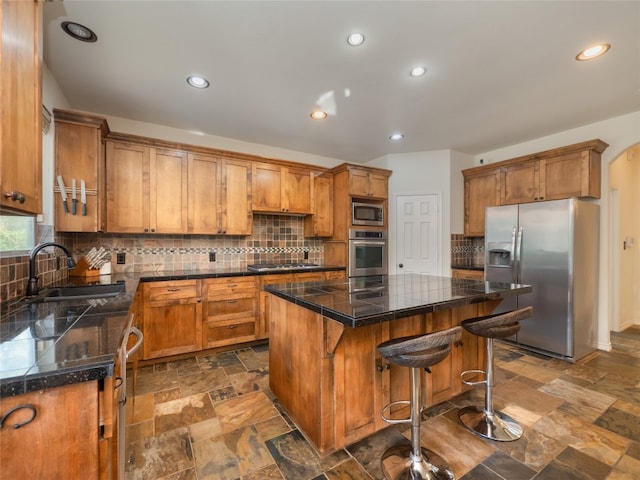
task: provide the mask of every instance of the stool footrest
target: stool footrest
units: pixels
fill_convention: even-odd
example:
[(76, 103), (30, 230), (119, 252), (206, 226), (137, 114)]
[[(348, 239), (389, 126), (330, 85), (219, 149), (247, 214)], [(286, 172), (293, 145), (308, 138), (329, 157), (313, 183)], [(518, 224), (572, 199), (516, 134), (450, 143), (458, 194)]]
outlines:
[(381, 414), (382, 419), (386, 422), (390, 424), (411, 423), (411, 417), (406, 418), (402, 419), (394, 419), (388, 418), (385, 414), (389, 409), (395, 406), (400, 405), (405, 405), (410, 406), (411, 404), (409, 400), (399, 400), (390, 403), (383, 407)]
[(460, 375), (461, 381), (465, 384), (470, 386), (474, 386), (484, 384), (486, 384), (486, 377), (484, 380), (476, 381), (468, 381), (464, 379), (465, 376), (471, 374), (481, 374), (486, 376), (486, 374), (485, 370), (471, 369), (473, 370), (469, 370), (463, 371)]

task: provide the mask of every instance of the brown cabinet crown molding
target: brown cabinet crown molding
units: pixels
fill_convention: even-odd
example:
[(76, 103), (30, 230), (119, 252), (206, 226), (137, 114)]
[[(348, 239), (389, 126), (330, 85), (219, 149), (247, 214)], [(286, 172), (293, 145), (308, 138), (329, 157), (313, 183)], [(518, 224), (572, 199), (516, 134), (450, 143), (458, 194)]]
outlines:
[(242, 160), (250, 162), (260, 162), (300, 168), (307, 168), (312, 171), (323, 172), (329, 170), (324, 167), (285, 160), (280, 159), (276, 159), (250, 154), (219, 149), (211, 147), (200, 146), (165, 140), (118, 132), (109, 132), (105, 139), (121, 142), (160, 148), (166, 149), (183, 150), (195, 153), (199, 153), (233, 159)]
[(590, 150), (600, 154), (610, 145), (599, 139), (592, 139), (592, 140), (547, 150), (535, 153), (474, 167), (462, 170), (462, 174), (465, 176), (473, 175), (499, 168), (534, 160), (546, 159), (586, 150)]

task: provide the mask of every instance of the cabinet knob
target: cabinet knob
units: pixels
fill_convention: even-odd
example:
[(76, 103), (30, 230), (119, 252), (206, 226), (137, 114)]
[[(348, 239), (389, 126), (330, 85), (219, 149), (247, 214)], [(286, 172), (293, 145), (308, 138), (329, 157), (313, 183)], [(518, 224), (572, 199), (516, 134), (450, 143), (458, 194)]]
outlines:
[(13, 201), (17, 201), (22, 204), (24, 203), (26, 199), (24, 194), (20, 192), (14, 191), (10, 192), (8, 192), (3, 195), (7, 198), (9, 198)]
[(403, 268), (404, 265), (401, 263), (397, 266), (399, 266), (399, 268)]
[(154, 233), (155, 231), (154, 227), (153, 229), (152, 227), (151, 232)]
[(454, 342), (454, 346), (456, 347), (460, 347), (464, 345), (463, 341), (461, 340)]
[(148, 228), (144, 228), (143, 232), (144, 231), (146, 233), (149, 231)]

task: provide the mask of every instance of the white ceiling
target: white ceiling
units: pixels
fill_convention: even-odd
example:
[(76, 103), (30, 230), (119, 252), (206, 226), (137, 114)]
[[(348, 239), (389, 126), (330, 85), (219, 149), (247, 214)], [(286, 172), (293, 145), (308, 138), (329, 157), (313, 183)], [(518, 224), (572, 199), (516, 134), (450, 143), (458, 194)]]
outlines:
[[(68, 1), (44, 4), (44, 59), (72, 108), (356, 162), (365, 162), (386, 154), (447, 149), (476, 154), (631, 112), (640, 110), (640, 2), (597, 1), (491, 2), (373, 1)], [(72, 40), (59, 26), (64, 19), (84, 24), (99, 36), (96, 44)], [(332, 91), (337, 113), (320, 122), (309, 119), (318, 98)], [(586, 63), (573, 60), (579, 50), (598, 42), (609, 42), (613, 48), (603, 57)], [(212, 83), (207, 90), (195, 90), (186, 84), (187, 75), (202, 74)], [(361, 47), (348, 47), (345, 37), (354, 30), (366, 35)], [(429, 68), (426, 77), (410, 78), (409, 68), (421, 64)], [(391, 142), (387, 137), (398, 130), (406, 135), (402, 142)]]

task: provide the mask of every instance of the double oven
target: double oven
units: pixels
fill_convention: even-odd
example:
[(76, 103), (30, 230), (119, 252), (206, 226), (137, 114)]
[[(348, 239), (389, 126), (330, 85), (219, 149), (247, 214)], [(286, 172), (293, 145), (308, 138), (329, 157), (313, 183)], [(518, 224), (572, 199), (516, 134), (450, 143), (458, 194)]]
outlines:
[(384, 275), (388, 274), (387, 257), (387, 236), (385, 231), (379, 230), (349, 229), (348, 245), (349, 249), (348, 264), (348, 273), (349, 277)]

